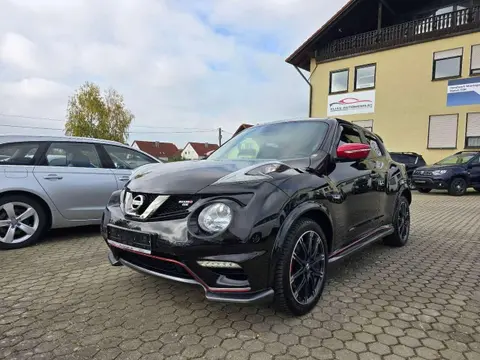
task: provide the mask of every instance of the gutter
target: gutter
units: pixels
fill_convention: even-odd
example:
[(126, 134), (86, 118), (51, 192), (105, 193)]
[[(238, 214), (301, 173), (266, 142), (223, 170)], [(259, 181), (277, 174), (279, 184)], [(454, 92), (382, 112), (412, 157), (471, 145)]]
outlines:
[(310, 81), (310, 80), (314, 73), (318, 65), (319, 64), (317, 64), (314, 69), (311, 73), (310, 77), (308, 78), (302, 73), (298, 66), (294, 66), (297, 71), (302, 77), (308, 85), (309, 87), (309, 118), (313, 117), (312, 116), (312, 105), (313, 91), (313, 87)]

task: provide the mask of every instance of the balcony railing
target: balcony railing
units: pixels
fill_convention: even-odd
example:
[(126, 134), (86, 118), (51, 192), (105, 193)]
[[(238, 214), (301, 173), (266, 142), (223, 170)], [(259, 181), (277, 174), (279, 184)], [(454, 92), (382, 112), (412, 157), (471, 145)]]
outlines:
[(356, 35), (333, 41), (315, 52), (316, 60), (320, 62), (359, 54), (413, 44), (419, 42), (433, 40), (471, 31), (480, 30), (480, 6), (460, 10), (440, 15), (412, 21)]

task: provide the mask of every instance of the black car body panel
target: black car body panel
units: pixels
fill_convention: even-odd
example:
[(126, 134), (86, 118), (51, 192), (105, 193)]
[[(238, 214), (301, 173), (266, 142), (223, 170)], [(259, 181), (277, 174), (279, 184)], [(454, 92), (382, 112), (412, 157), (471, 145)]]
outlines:
[[(397, 199), (402, 195), (411, 200), (411, 194), (406, 185), (406, 174), (403, 166), (392, 161), (378, 137), (350, 123), (335, 119), (319, 120), (329, 125), (326, 135), (316, 152), (310, 157), (282, 161), (272, 160), (206, 160), (164, 164), (158, 167), (150, 167), (144, 172), (137, 172), (123, 191), (114, 193), (105, 211), (102, 223), (102, 234), (111, 251), (110, 260), (114, 265), (120, 262), (137, 270), (175, 280), (202, 285), (209, 299), (226, 301), (247, 302), (270, 300), (274, 292), (272, 281), (279, 253), (286, 235), (298, 219), (307, 217), (319, 222), (328, 238), (328, 252), (332, 260), (338, 260), (374, 240), (392, 233), (392, 220)], [(360, 142), (367, 144), (377, 140), (380, 153), (359, 161), (335, 161), (338, 143), (342, 138), (345, 128), (352, 128), (360, 134)], [(202, 209), (215, 202), (227, 204), (235, 214), (227, 229), (213, 235), (204, 232), (198, 225), (198, 216)], [(158, 196), (168, 196), (167, 200), (147, 219), (127, 215), (122, 208), (121, 198), (126, 192), (133, 196), (142, 195), (147, 202), (142, 211)], [(280, 164), (280, 170), (252, 179), (245, 179), (245, 173), (264, 164)], [(199, 261), (221, 261), (239, 264), (239, 269), (214, 269), (199, 265)], [(139, 232), (137, 240), (135, 235), (126, 235), (129, 239), (115, 240), (114, 228)], [(149, 234), (145, 239), (142, 234)]]

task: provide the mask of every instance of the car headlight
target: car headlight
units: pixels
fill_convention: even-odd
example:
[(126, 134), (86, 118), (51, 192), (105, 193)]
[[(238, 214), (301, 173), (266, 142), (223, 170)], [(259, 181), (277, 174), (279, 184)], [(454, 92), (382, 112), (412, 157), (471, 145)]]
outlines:
[(447, 173), (447, 170), (436, 170), (431, 173), (436, 176), (438, 175), (442, 175)]
[(231, 208), (227, 205), (223, 203), (214, 203), (204, 208), (200, 213), (198, 217), (198, 223), (201, 229), (209, 233), (216, 233), (224, 231), (230, 224), (233, 216)]

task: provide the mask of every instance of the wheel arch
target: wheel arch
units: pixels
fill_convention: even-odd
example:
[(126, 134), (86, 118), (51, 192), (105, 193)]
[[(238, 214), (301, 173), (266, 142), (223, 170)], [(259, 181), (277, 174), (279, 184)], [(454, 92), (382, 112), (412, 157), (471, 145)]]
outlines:
[(314, 202), (307, 202), (298, 206), (288, 214), (288, 216), (284, 219), (276, 236), (274, 245), (272, 251), (270, 262), (270, 280), (273, 281), (275, 270), (285, 238), (292, 226), (301, 218), (307, 218), (316, 222), (322, 229), (327, 239), (328, 251), (331, 252), (333, 247), (334, 239), (334, 230), (333, 221), (327, 207), (322, 204)]
[(0, 193), (0, 199), (6, 196), (19, 195), (29, 197), (33, 199), (38, 202), (45, 212), (47, 219), (47, 224), (46, 228), (47, 230), (51, 228), (53, 220), (53, 216), (52, 211), (50, 207), (46, 201), (40, 196), (31, 192), (19, 190), (10, 190)]
[(412, 200), (412, 194), (411, 190), (406, 187), (405, 187), (401, 190), (400, 195), (401, 196), (405, 197), (408, 201), (411, 206)]

